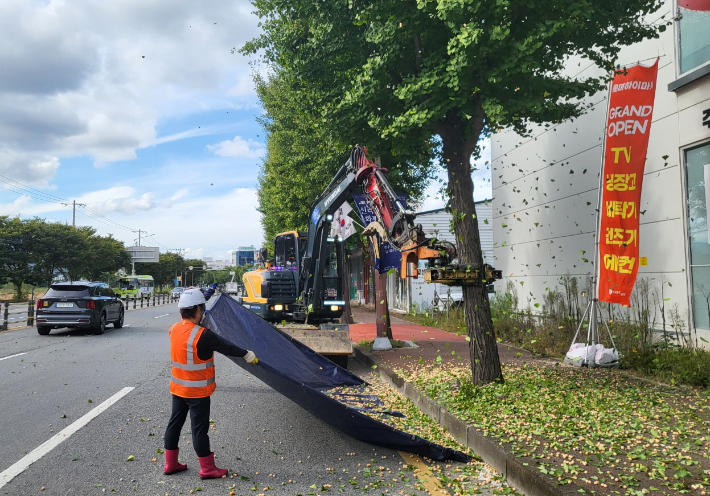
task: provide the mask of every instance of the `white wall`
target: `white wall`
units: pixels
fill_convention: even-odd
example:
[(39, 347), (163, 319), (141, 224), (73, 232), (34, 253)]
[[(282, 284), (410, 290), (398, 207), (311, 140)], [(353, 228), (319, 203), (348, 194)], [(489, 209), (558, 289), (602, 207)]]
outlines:
[[(531, 138), (523, 138), (510, 131), (504, 131), (492, 136), (493, 224), (495, 266), (503, 271), (504, 278), (514, 281), (523, 308), (540, 303), (547, 290), (556, 288), (560, 277), (569, 274), (583, 280), (594, 273), (595, 238), (602, 150), (607, 107), (607, 94), (599, 94), (589, 99), (595, 107), (579, 119), (546, 128), (536, 127)], [(639, 278), (648, 278), (657, 289), (665, 281), (666, 310), (676, 303), (690, 324), (691, 282), (689, 276), (684, 157), (684, 148), (710, 140), (710, 128), (702, 126), (702, 110), (710, 107), (710, 75), (671, 93), (667, 85), (677, 79), (674, 29), (669, 29), (658, 39), (622, 50), (619, 60), (620, 65), (631, 65), (639, 61), (649, 66), (660, 53), (657, 90), (640, 206), (640, 256), (648, 258), (648, 265), (639, 267)], [(580, 73), (580, 68), (575, 64), (570, 69), (571, 76)], [(673, 4), (668, 1), (667, 8), (672, 12)], [(588, 71), (582, 63), (581, 75)]]

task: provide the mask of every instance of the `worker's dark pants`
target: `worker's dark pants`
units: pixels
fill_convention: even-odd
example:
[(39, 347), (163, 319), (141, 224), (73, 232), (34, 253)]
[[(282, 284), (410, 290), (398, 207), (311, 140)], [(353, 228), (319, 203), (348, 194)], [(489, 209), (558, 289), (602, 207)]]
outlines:
[(191, 419), (191, 426), (193, 445), (198, 457), (208, 456), (211, 452), (208, 434), (210, 414), (210, 397), (200, 398), (183, 398), (172, 394), (172, 414), (167, 426), (164, 438), (164, 443), (165, 449), (172, 450), (177, 449), (179, 445), (179, 437), (188, 412), (189, 411)]

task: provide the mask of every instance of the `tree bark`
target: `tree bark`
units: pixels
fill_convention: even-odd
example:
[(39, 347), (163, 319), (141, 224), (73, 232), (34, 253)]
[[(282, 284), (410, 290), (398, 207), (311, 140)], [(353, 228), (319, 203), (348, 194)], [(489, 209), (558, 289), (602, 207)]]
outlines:
[[(474, 132), (465, 133), (465, 128), (472, 125), (455, 116), (448, 115), (439, 130), (443, 145), (443, 155), (448, 171), (448, 186), (453, 224), (458, 252), (459, 263), (483, 269), (483, 260), (478, 223), (473, 196), (473, 185), (471, 174), (470, 159), (472, 155), (483, 124), (483, 112), (481, 109), (473, 119), (479, 121), (473, 123)], [(463, 299), (467, 331), (470, 340), (469, 345), (473, 383), (480, 385), (496, 382), (500, 383), (504, 382), (497, 346), (486, 285), (478, 286), (463, 286)], [(464, 139), (466, 134), (476, 137), (472, 139)]]
[(342, 292), (345, 303), (343, 314), (340, 319), (340, 323), (345, 324), (354, 324), (351, 305), (351, 296), (350, 292), (351, 288), (351, 271), (350, 254), (349, 250), (343, 248), (343, 259), (344, 269), (343, 273), (344, 275), (342, 283)]
[[(376, 336), (388, 338), (389, 340), (393, 340), (386, 290), (386, 281), (387, 273), (380, 273), (378, 269), (374, 268), (375, 307), (376, 321)], [(374, 243), (378, 242), (377, 237), (373, 236), (371, 239), (372, 259), (375, 260), (376, 258), (374, 251)], [(384, 263), (380, 255), (380, 264)]]

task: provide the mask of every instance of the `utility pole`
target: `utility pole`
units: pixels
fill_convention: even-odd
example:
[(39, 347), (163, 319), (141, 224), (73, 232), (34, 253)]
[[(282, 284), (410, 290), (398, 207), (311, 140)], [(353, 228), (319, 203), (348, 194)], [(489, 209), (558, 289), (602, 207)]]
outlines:
[[(75, 227), (75, 223), (76, 207), (78, 204), (81, 208), (81, 206), (85, 206), (87, 205), (81, 203), (77, 204), (76, 200), (73, 200), (71, 204), (72, 208), (73, 214), (73, 218), (72, 225), (74, 229)], [(63, 202), (62, 205), (67, 206), (71, 205), (68, 203)]]
[(137, 233), (136, 232), (138, 233), (138, 244), (137, 246), (141, 247), (141, 232), (146, 233), (147, 233), (147, 231), (143, 231), (139, 229), (140, 230), (135, 230), (131, 232)]
[[(137, 246), (140, 247), (141, 245), (141, 232), (146, 233), (147, 233), (147, 231), (143, 231), (139, 229), (140, 230), (133, 230), (132, 232), (136, 233), (137, 231), (138, 235), (138, 242)], [(132, 275), (135, 276), (135, 260), (132, 255)], [(153, 235), (149, 235), (147, 236), (151, 236)]]

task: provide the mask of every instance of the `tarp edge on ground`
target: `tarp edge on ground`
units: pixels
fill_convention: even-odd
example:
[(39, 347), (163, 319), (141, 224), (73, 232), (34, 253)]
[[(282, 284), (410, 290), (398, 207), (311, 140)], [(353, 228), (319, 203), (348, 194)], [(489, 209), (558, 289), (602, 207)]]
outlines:
[(388, 448), (413, 453), (439, 461), (451, 460), (465, 462), (470, 459), (466, 454), (428, 441), (417, 436), (401, 431), (370, 417), (326, 394), (328, 389), (365, 384), (363, 380), (290, 337), (239, 304), (228, 295), (219, 295), (206, 314), (206, 325), (223, 338), (239, 346), (254, 351), (259, 359), (259, 366), (250, 365), (240, 358), (232, 358), (233, 362), (247, 371), (324, 422), (361, 441)]

